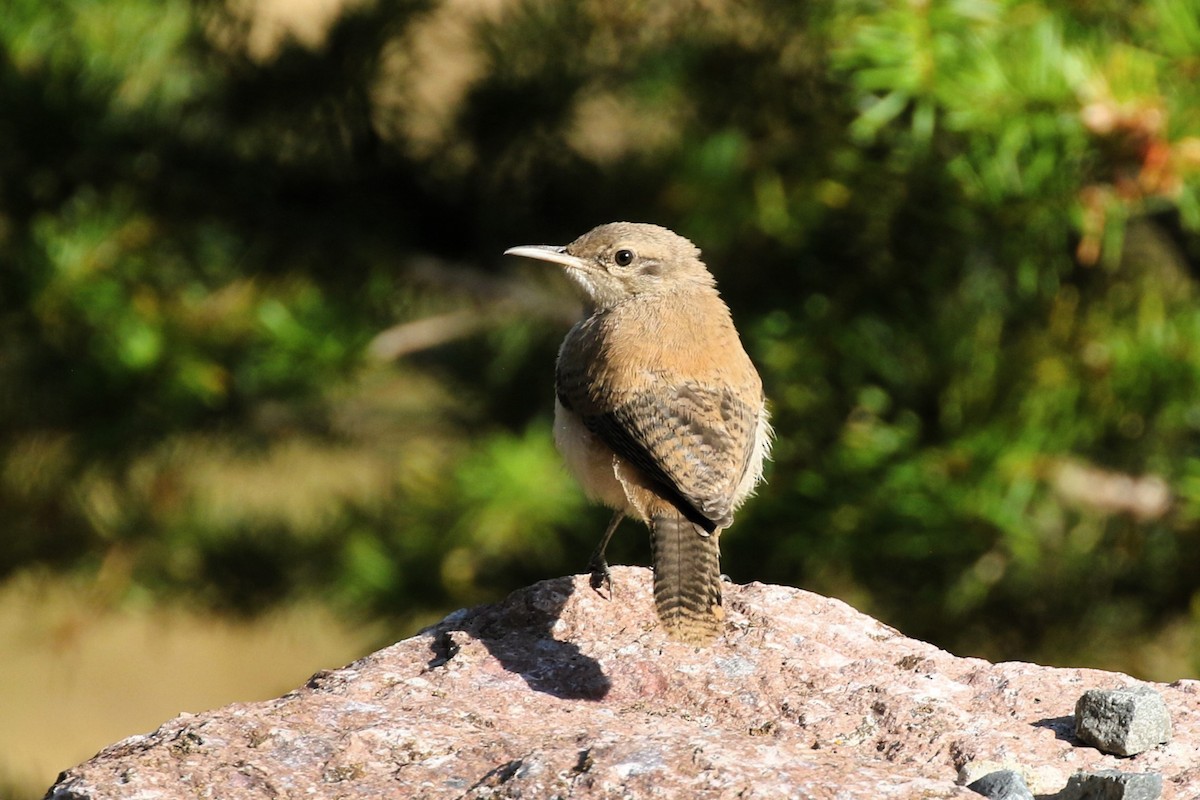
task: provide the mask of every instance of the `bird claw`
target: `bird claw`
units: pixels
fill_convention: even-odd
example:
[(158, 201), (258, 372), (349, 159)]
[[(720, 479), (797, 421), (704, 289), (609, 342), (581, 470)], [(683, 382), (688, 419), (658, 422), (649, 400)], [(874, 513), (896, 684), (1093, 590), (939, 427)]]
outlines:
[(601, 587), (607, 589), (608, 597), (611, 601), (613, 594), (613, 587), (611, 573), (608, 565), (606, 561), (602, 556), (591, 560), (588, 565), (590, 576), (589, 582), (592, 589), (601, 594)]

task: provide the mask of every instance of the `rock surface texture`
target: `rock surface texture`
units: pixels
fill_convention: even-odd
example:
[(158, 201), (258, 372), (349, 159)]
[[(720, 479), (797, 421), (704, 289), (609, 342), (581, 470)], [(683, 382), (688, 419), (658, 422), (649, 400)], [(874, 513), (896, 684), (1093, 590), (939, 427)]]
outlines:
[(316, 675), (304, 686), (278, 699), (177, 717), (150, 734), (123, 740), (62, 775), (47, 796), (58, 800), (90, 798), (541, 798), (980, 798), (955, 780), (969, 760), (1028, 765), (1046, 786), (1030, 786), (1036, 795), (1058, 793), (1075, 772), (1161, 773), (1163, 798), (1200, 798), (1200, 681), (1157, 685), (1175, 723), (1172, 741), (1125, 760), (1105, 754), (1074, 739), (1073, 707), (1084, 690), (1137, 685), (1124, 674), (959, 658), (903, 635), (837, 601), (787, 587), (726, 585), (727, 630), (712, 647), (698, 648), (667, 641), (656, 625), (647, 569), (613, 569), (615, 600), (597, 595), (584, 577), (549, 580), (517, 592), (499, 604), (456, 613), (425, 631), (341, 669)]

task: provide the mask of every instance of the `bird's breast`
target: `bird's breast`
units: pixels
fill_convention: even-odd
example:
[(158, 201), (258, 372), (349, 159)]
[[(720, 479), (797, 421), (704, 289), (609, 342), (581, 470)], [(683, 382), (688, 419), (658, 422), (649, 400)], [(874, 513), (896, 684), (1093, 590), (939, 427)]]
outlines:
[(558, 379), (561, 395), (565, 388), (570, 404), (581, 403), (580, 413), (588, 414), (611, 409), (655, 385), (677, 386), (687, 383), (716, 387), (728, 386), (755, 403), (761, 395), (761, 382), (740, 341), (726, 306), (715, 292), (677, 293), (645, 300), (635, 300), (583, 320), (570, 331), (560, 352)]

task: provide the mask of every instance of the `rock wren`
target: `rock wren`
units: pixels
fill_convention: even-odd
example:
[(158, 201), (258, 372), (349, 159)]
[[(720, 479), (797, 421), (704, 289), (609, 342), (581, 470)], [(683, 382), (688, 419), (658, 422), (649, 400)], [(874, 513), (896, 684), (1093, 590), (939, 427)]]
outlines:
[(627, 514), (646, 522), (651, 532), (656, 610), (668, 636), (688, 643), (706, 644), (719, 634), (723, 623), (718, 536), (732, 523), (734, 511), (759, 482), (771, 435), (761, 382), (697, 248), (687, 239), (656, 225), (619, 222), (599, 226), (564, 247), (538, 245), (509, 248), (505, 253), (559, 263), (582, 292), (586, 316), (569, 331), (560, 349), (556, 369), (555, 441), (567, 465), (590, 497), (617, 510), (590, 564), (595, 589), (609, 577), (603, 551), (619, 523)]

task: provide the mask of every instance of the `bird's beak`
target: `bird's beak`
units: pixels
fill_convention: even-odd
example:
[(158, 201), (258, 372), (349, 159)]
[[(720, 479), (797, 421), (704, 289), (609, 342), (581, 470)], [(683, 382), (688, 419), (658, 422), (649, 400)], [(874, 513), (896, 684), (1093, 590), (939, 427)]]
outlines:
[(528, 245), (509, 248), (503, 254), (508, 255), (514, 255), (556, 263), (572, 269), (585, 269), (585, 265), (582, 260), (567, 253), (565, 247), (545, 245)]

